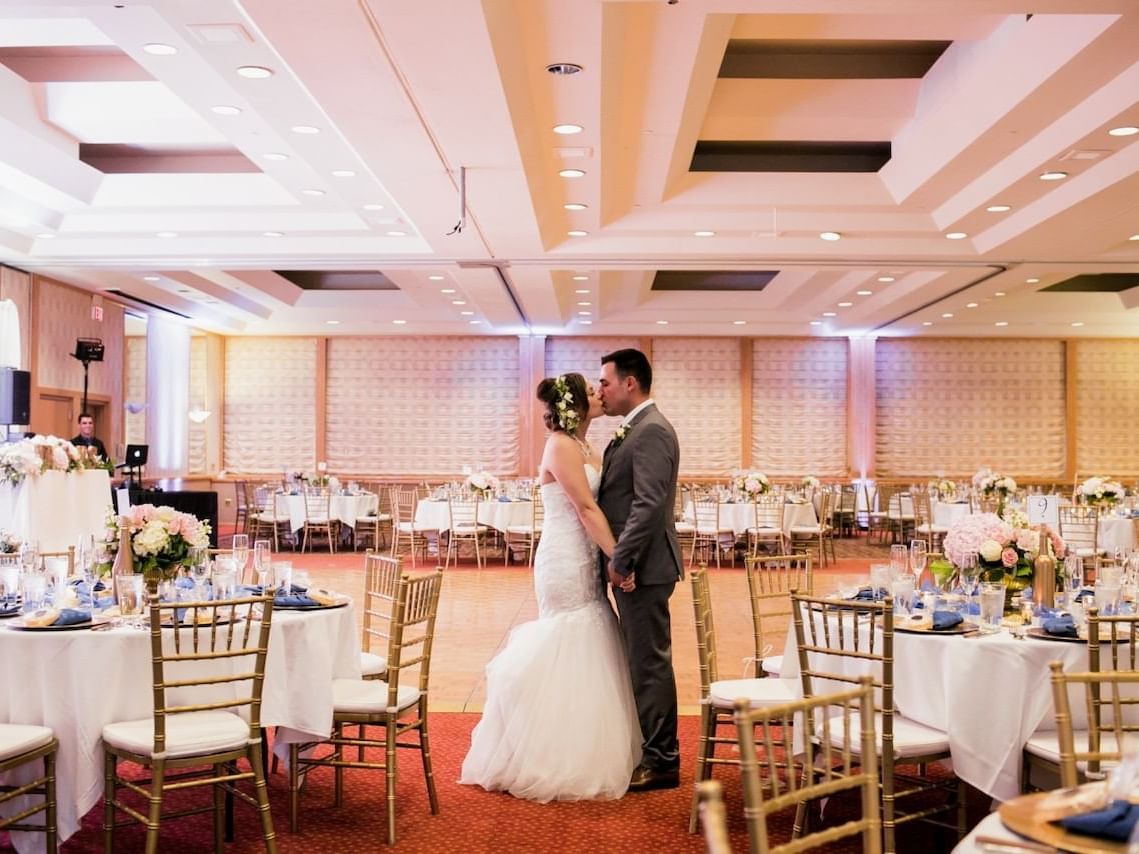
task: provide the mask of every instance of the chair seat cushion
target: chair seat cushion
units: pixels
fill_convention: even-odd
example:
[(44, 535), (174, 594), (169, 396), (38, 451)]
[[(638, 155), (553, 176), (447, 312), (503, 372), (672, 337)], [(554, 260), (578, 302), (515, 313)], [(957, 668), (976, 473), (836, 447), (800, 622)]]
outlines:
[(710, 686), (709, 699), (713, 706), (721, 708), (732, 708), (738, 698), (746, 698), (752, 708), (777, 705), (791, 702), (798, 698), (794, 682), (777, 679), (742, 679), (738, 680), (723, 680), (715, 682)]
[(944, 534), (948, 533), (948, 527), (940, 525), (923, 523), (923, 524), (917, 526), (916, 530), (921, 533), (925, 533)]
[(6, 724), (0, 724), (0, 761), (6, 760), (25, 752), (33, 750), (50, 743), (54, 736), (50, 728), (34, 725)]
[(802, 526), (792, 526), (790, 530), (792, 534), (801, 534), (818, 535), (824, 530), (818, 525), (809, 526), (806, 525)]
[[(1025, 751), (1033, 755), (1058, 764), (1060, 759), (1060, 751), (1057, 732), (1053, 731), (1036, 732), (1025, 745)], [(1074, 748), (1077, 753), (1083, 753), (1088, 751), (1088, 730), (1075, 730), (1073, 734)], [(1117, 748), (1114, 733), (1106, 732), (1101, 734), (1100, 741), (1100, 751), (1105, 752), (1115, 752)], [(1118, 763), (1112, 762), (1102, 762), (1101, 766), (1108, 767)], [(1086, 766), (1086, 762), (1080, 762), (1081, 769)]]
[[(902, 757), (917, 757), (949, 752), (948, 734), (895, 714), (893, 718), (893, 732), (895, 756)], [(829, 719), (823, 723), (832, 744), (838, 746), (844, 742), (843, 720), (840, 715)], [(853, 753), (860, 753), (861, 746), (858, 734), (860, 730), (860, 714), (856, 712), (851, 714), (851, 732), (854, 743), (850, 746)], [(875, 729), (876, 743), (880, 752), (882, 743), (882, 715), (875, 714)]]
[(385, 673), (387, 669), (386, 657), (369, 652), (361, 651), (360, 658), (361, 672), (363, 676), (373, 676)]
[(1081, 547), (1074, 550), (1075, 554), (1080, 557), (1092, 557), (1097, 555), (1106, 553), (1105, 549), (1086, 547)]
[(534, 530), (530, 525), (515, 525), (506, 527), (506, 532), (512, 534), (528, 536), (532, 534)]
[(439, 529), (416, 524), (412, 522), (400, 522), (398, 525), (398, 530), (403, 533), (421, 533), (438, 530)]
[(678, 534), (694, 534), (696, 529), (693, 523), (685, 521), (675, 521), (675, 529)]
[[(168, 757), (180, 757), (209, 754), (240, 748), (248, 743), (250, 736), (250, 725), (235, 713), (222, 711), (203, 711), (168, 716), (166, 724), (166, 752)], [(154, 744), (154, 718), (112, 723), (103, 728), (102, 738), (107, 745), (137, 754), (151, 755)]]
[(480, 534), (488, 531), (487, 526), (479, 524), (460, 523), (455, 525), (451, 528), (451, 532), (455, 534), (464, 535)]
[[(388, 707), (388, 685), (385, 681), (348, 679), (333, 679), (332, 688), (334, 711), (354, 714), (383, 713)], [(397, 695), (397, 706), (399, 710), (406, 709), (418, 701), (420, 693), (415, 686), (405, 685), (399, 687)]]

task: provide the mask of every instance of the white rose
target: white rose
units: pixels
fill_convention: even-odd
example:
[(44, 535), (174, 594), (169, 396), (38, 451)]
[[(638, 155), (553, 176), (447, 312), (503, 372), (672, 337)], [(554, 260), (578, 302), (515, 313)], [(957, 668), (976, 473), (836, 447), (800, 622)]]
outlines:
[(1002, 552), (1002, 545), (991, 539), (986, 539), (980, 545), (978, 550), (983, 559), (991, 562), (1000, 560)]

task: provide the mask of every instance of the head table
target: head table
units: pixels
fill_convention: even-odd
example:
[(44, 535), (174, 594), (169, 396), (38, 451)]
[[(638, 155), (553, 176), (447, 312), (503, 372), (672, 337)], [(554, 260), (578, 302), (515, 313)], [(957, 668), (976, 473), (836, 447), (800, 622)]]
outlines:
[(111, 507), (111, 493), (108, 471), (92, 469), (72, 472), (48, 471), (37, 477), (26, 478), (20, 484), (0, 483), (0, 530), (14, 533), (24, 542), (37, 543), (39, 551), (58, 552), (75, 545), (87, 534), (101, 539), (105, 529), (106, 516)]
[[(150, 632), (126, 628), (94, 632), (89, 630), (38, 632), (12, 630), (0, 624), (0, 720), (10, 723), (43, 725), (52, 728), (59, 741), (56, 773), (60, 842), (78, 831), (82, 817), (101, 800), (103, 789), (101, 731), (107, 723), (148, 718), (153, 714)], [(273, 614), (262, 699), (261, 720), (264, 727), (281, 726), (276, 738), (282, 742), (311, 740), (310, 736), (327, 736), (332, 727), (332, 679), (360, 677), (359, 642), (353, 605), (338, 608), (304, 612), (279, 610)], [(40, 834), (16, 833), (12, 840), (18, 852), (43, 851), (44, 837)], [(30, 778), (30, 768), (8, 773), (6, 783)], [(234, 666), (247, 670), (248, 660), (241, 657)]]

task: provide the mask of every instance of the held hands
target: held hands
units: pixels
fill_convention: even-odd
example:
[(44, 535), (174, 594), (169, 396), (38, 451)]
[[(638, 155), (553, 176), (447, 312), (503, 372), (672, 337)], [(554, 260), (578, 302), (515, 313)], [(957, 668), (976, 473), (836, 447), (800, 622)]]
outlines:
[(631, 572), (628, 576), (623, 576), (615, 571), (612, 561), (608, 561), (607, 569), (609, 580), (613, 587), (618, 588), (627, 593), (632, 592), (635, 588), (635, 581), (634, 576)]

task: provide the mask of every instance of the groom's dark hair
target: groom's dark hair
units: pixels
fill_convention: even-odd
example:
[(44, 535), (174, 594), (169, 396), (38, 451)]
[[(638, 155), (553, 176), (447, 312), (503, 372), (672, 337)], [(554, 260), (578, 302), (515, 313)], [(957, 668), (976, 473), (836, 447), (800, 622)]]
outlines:
[(652, 368), (646, 356), (641, 351), (631, 348), (626, 348), (611, 353), (602, 357), (601, 364), (612, 363), (619, 378), (623, 379), (630, 375), (634, 377), (642, 391), (646, 394), (650, 393), (652, 381)]

